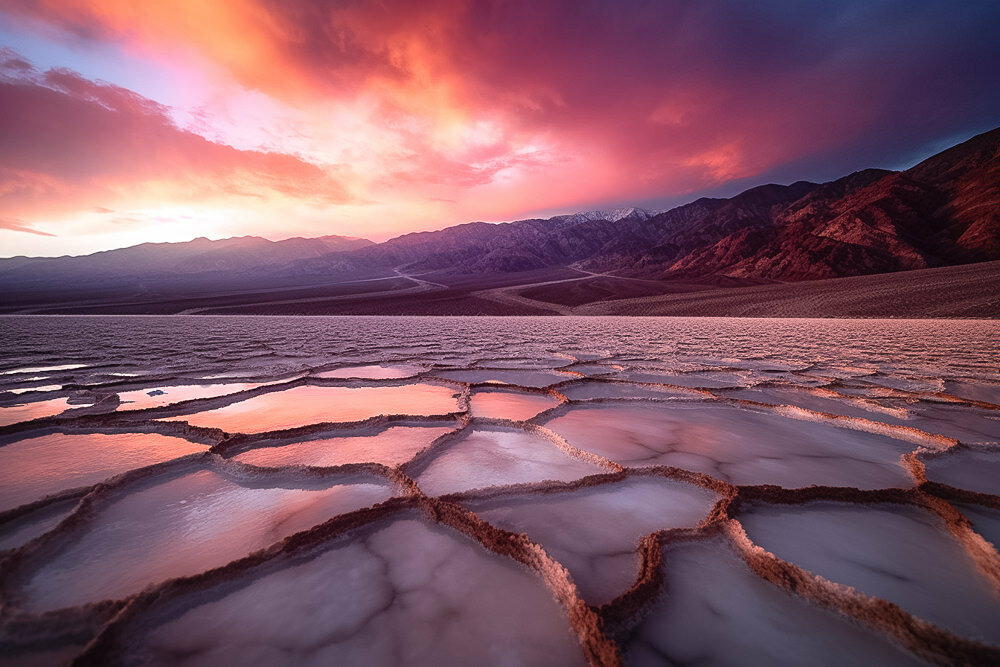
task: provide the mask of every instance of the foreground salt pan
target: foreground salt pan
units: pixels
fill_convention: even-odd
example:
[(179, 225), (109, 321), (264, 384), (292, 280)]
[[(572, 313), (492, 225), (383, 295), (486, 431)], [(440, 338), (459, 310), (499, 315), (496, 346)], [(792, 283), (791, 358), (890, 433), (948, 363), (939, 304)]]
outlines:
[(476, 392), (472, 395), (470, 407), (473, 416), (521, 421), (531, 419), (539, 413), (555, 406), (560, 402), (556, 399), (550, 396), (489, 390)]
[(37, 500), (45, 496), (76, 487), (89, 486), (119, 473), (187, 455), (206, 451), (207, 447), (178, 438), (155, 434), (54, 434), (25, 439), (0, 447), (0, 511)]
[(198, 471), (124, 495), (103, 508), (56, 557), (41, 565), (24, 588), (25, 608), (40, 611), (126, 597), (153, 583), (214, 568), (341, 514), (387, 500), (394, 492), (386, 483), (353, 479), (338, 485), (335, 480), (302, 488), (256, 488), (251, 484), (244, 485), (211, 471)]
[(20, 403), (0, 408), (0, 427), (24, 421), (56, 416), (73, 409), (84, 407), (90, 403), (79, 404), (71, 403), (65, 397), (46, 400)]
[(642, 537), (659, 530), (696, 526), (709, 512), (716, 498), (714, 494), (693, 486), (660, 478), (632, 478), (619, 483), (554, 494), (536, 494), (464, 503), (467, 507), (495, 526), (517, 533), (525, 533), (568, 569), (585, 600), (594, 605), (608, 602), (626, 590), (635, 580), (639, 571), (638, 543)]
[(338, 387), (301, 386), (281, 391), (268, 393), (218, 408), (170, 418), (174, 421), (185, 421), (196, 426), (221, 429), (229, 432), (252, 433), (299, 427), (315, 423), (358, 421), (382, 415), (435, 415), (452, 413), (457, 410), (455, 391), (451, 388), (426, 384), (416, 384), (407, 386), (353, 388)]
[(570, 481), (606, 471), (596, 465), (571, 457), (545, 438), (518, 430), (491, 428), (471, 431), (433, 460), (417, 479), (418, 486), (428, 495), (441, 495), (489, 487), (547, 481)]
[(440, 526), (417, 520), (401, 520), (335, 547), (309, 561), (254, 579), (220, 599), (198, 606), (152, 630), (138, 642), (136, 659), (159, 665), (325, 665), (336, 664), (381, 665), (583, 665), (585, 659), (561, 609), (537, 577), (511, 560), (487, 552), (466, 537)]
[(345, 434), (337, 437), (321, 438), (272, 447), (261, 447), (244, 452), (234, 457), (238, 461), (264, 467), (275, 467), (297, 465), (322, 467), (367, 462), (378, 463), (389, 466), (397, 466), (410, 460), (420, 451), (431, 445), (433, 441), (453, 430), (451, 426), (433, 427), (394, 426), (378, 432), (362, 435)]
[[(9, 320), (9, 367), (39, 367), (85, 360), (89, 365), (49, 377), (5, 374), (0, 398), (0, 493), (16, 494), (0, 517), (0, 663), (65, 664), (79, 654), (87, 664), (387, 664), (614, 664), (615, 647), (628, 664), (900, 664), (915, 659), (888, 639), (894, 635), (930, 663), (1000, 664), (999, 603), (988, 577), (1000, 535), (996, 485), (1000, 414), (995, 405), (1000, 326), (984, 322), (850, 322), (665, 319), (319, 318), (23, 318)], [(38, 424), (1, 425), (24, 398), (44, 398), (24, 413), (50, 414), (91, 402), (58, 418), (66, 437)], [(894, 602), (927, 624), (880, 615), (887, 628), (849, 603), (848, 584), (870, 596), (877, 611)], [(805, 590), (771, 558), (780, 558), (830, 580)], [(750, 570), (736, 551), (741, 521), (760, 548)], [(101, 447), (77, 435), (96, 430), (123, 435)], [(931, 484), (915, 486), (916, 461), (924, 461)], [(923, 503), (952, 518), (948, 524), (916, 506)], [(61, 500), (33, 501), (79, 486)], [(141, 470), (107, 487), (108, 476)], [(191, 450), (185, 459), (140, 469)], [(834, 614), (815, 601), (841, 602)], [(40, 383), (67, 388), (41, 394)]]
[(716, 539), (708, 542), (684, 544), (670, 549), (665, 557), (665, 591), (626, 645), (626, 664), (646, 667), (667, 664), (742, 665), (911, 665), (922, 664), (881, 637), (868, 632), (833, 614), (813, 606), (759, 579), (731, 550), (724, 539)]
[(830, 503), (815, 503), (805, 506), (770, 506), (755, 508), (740, 517), (751, 540), (778, 556), (835, 582), (852, 586), (865, 593), (894, 602), (908, 612), (965, 636), (996, 643), (1000, 642), (1000, 593), (976, 569), (971, 559), (944, 530), (939, 520), (929, 513), (907, 506), (884, 505), (863, 507)]
[(900, 455), (913, 449), (912, 444), (886, 437), (837, 427), (824, 423), (792, 419), (767, 412), (714, 405), (665, 404), (657, 407), (634, 407), (609, 405), (577, 407), (547, 422), (547, 426), (576, 446), (628, 466), (668, 465), (706, 473), (736, 484), (774, 484), (790, 487), (800, 487), (812, 484), (872, 488), (913, 486), (913, 482), (899, 463)]

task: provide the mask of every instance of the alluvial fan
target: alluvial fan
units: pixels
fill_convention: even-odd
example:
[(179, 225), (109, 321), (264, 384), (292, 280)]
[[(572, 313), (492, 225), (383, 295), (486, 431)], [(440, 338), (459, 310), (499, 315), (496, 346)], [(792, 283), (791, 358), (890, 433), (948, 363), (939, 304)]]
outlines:
[(584, 664), (995, 664), (1000, 662), (1000, 385), (1000, 322), (518, 318), (19, 318), (1, 318), (6, 346), (0, 365), (0, 647), (9, 664), (299, 665)]

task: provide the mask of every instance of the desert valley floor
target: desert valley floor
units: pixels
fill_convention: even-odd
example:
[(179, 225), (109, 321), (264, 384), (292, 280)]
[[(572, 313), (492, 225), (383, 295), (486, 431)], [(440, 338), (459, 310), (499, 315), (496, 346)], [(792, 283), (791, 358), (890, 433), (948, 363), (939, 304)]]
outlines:
[(56, 317), (0, 316), (0, 661), (10, 665), (443, 664), (997, 664), (1000, 660), (1000, 322), (969, 320), (779, 320), (703, 318)]

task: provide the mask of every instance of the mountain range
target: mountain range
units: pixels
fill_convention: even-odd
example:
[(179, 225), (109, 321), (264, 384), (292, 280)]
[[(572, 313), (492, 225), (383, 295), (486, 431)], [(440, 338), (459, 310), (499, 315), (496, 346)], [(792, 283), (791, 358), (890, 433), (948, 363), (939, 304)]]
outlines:
[[(432, 232), (410, 233), (381, 243), (336, 236), (278, 241), (252, 237), (142, 245), (77, 257), (0, 259), (3, 311), (113, 312), (188, 312), (187, 301), (196, 297), (209, 305), (198, 311), (212, 311), (212, 298), (240, 294), (275, 295), (226, 306), (230, 311), (273, 303), (336, 301), (336, 312), (342, 312), (346, 302), (367, 302), (364, 308), (348, 308), (346, 312), (364, 311), (375, 301), (406, 293), (448, 304), (440, 292), (449, 292), (464, 303), (460, 312), (475, 312), (474, 298), (497, 304), (530, 306), (525, 300), (555, 303), (567, 300), (551, 293), (548, 301), (523, 296), (548, 284), (562, 284), (586, 301), (588, 284), (596, 301), (703, 289), (809, 281), (926, 269), (1000, 260), (1000, 127), (944, 151), (902, 172), (868, 168), (827, 183), (797, 182), (787, 185), (761, 185), (729, 198), (703, 198), (664, 212), (627, 208), (500, 223), (471, 222)], [(304, 312), (328, 312), (314, 305)]]

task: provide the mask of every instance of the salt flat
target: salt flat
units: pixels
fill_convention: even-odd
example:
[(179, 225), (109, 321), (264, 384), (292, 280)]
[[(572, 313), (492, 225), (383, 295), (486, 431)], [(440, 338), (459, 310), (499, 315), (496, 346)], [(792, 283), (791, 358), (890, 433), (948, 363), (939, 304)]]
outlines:
[(13, 661), (47, 664), (331, 664), (797, 664), (816, 657), (823, 664), (998, 663), (1000, 468), (1000, 323), (985, 321), (774, 320), (695, 318), (484, 318), (2, 317), (6, 347), (0, 364), (0, 646)]

